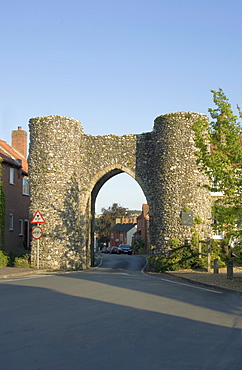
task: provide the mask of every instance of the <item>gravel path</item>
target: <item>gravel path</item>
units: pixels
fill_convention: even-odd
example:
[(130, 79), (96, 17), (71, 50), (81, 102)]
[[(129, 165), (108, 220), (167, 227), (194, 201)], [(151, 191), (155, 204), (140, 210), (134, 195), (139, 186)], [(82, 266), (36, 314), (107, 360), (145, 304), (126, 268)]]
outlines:
[(227, 269), (220, 269), (218, 274), (211, 273), (205, 272), (199, 272), (191, 270), (187, 270), (167, 272), (168, 274), (184, 279), (186, 279), (202, 283), (220, 287), (242, 292), (242, 267), (238, 267), (233, 269), (233, 279), (227, 279)]

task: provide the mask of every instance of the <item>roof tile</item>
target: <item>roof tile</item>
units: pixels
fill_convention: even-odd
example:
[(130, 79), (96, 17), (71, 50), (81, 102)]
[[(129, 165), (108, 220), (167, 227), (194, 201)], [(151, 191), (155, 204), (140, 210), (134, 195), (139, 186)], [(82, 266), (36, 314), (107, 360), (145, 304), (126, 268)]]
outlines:
[[(27, 174), (28, 171), (28, 163), (26, 159), (16, 150), (6, 143), (6, 141), (0, 140), (0, 155), (3, 159), (9, 163), (16, 165), (20, 165)], [(20, 160), (22, 161), (22, 164), (19, 162), (17, 161)]]

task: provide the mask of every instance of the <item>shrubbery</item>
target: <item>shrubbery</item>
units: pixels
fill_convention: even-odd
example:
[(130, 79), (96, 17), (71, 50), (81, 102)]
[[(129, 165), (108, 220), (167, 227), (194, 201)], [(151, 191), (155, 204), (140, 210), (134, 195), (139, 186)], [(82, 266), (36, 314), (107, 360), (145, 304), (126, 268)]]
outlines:
[[(203, 269), (207, 268), (207, 257), (202, 255), (199, 259), (198, 253), (198, 249), (190, 245), (184, 245), (180, 247), (177, 247), (177, 240), (171, 243), (172, 249), (165, 254), (157, 255), (153, 255), (149, 256), (148, 261), (151, 268), (153, 270), (156, 272), (173, 271), (185, 269)], [(217, 242), (211, 240), (211, 261), (217, 258), (219, 262), (219, 267), (225, 267), (226, 256), (223, 248), (219, 246)], [(202, 249), (203, 254), (207, 253), (207, 246), (203, 244)], [(176, 248), (173, 247), (176, 246)]]
[(29, 260), (29, 255), (27, 254), (25, 254), (21, 256), (17, 256), (11, 253), (12, 254), (7, 255), (2, 251), (0, 249), (0, 267), (5, 267), (7, 266), (11, 267), (24, 268), (28, 268), (30, 267)]
[(140, 237), (138, 238), (137, 239), (134, 243), (133, 242), (132, 248), (134, 252), (138, 252), (139, 250), (143, 250), (145, 245), (145, 241)]
[(19, 268), (28, 268), (30, 267), (29, 262), (29, 255), (27, 254), (24, 255), (19, 257), (15, 257), (14, 262), (14, 267)]
[(0, 267), (6, 267), (8, 265), (9, 257), (5, 254), (4, 253), (4, 252), (0, 250)]

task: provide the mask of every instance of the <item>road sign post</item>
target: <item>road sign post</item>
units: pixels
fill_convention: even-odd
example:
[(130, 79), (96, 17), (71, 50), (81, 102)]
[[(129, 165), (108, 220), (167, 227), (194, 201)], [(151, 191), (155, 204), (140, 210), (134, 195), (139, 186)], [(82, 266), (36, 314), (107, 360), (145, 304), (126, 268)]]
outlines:
[(37, 240), (37, 266), (36, 266), (38, 270), (39, 268), (39, 237)]
[(45, 220), (40, 212), (41, 211), (36, 211), (30, 223), (35, 224), (36, 222), (37, 226), (33, 227), (32, 232), (32, 236), (35, 240), (36, 239), (37, 248), (36, 253), (36, 266), (38, 270), (39, 268), (39, 241), (42, 236), (42, 230), (40, 226), (38, 225), (41, 223), (45, 223)]
[(42, 236), (42, 231), (41, 227), (38, 226), (38, 223), (37, 226), (33, 227), (32, 232), (32, 237), (37, 240), (41, 238)]

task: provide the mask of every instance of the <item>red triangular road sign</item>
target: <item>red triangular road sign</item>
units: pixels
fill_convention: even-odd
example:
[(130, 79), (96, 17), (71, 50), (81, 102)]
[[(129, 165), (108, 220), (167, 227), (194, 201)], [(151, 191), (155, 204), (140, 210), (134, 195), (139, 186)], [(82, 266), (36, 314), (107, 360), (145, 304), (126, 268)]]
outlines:
[(31, 221), (29, 222), (32, 223), (45, 223), (45, 221), (43, 217), (40, 212), (41, 211), (36, 211)]

